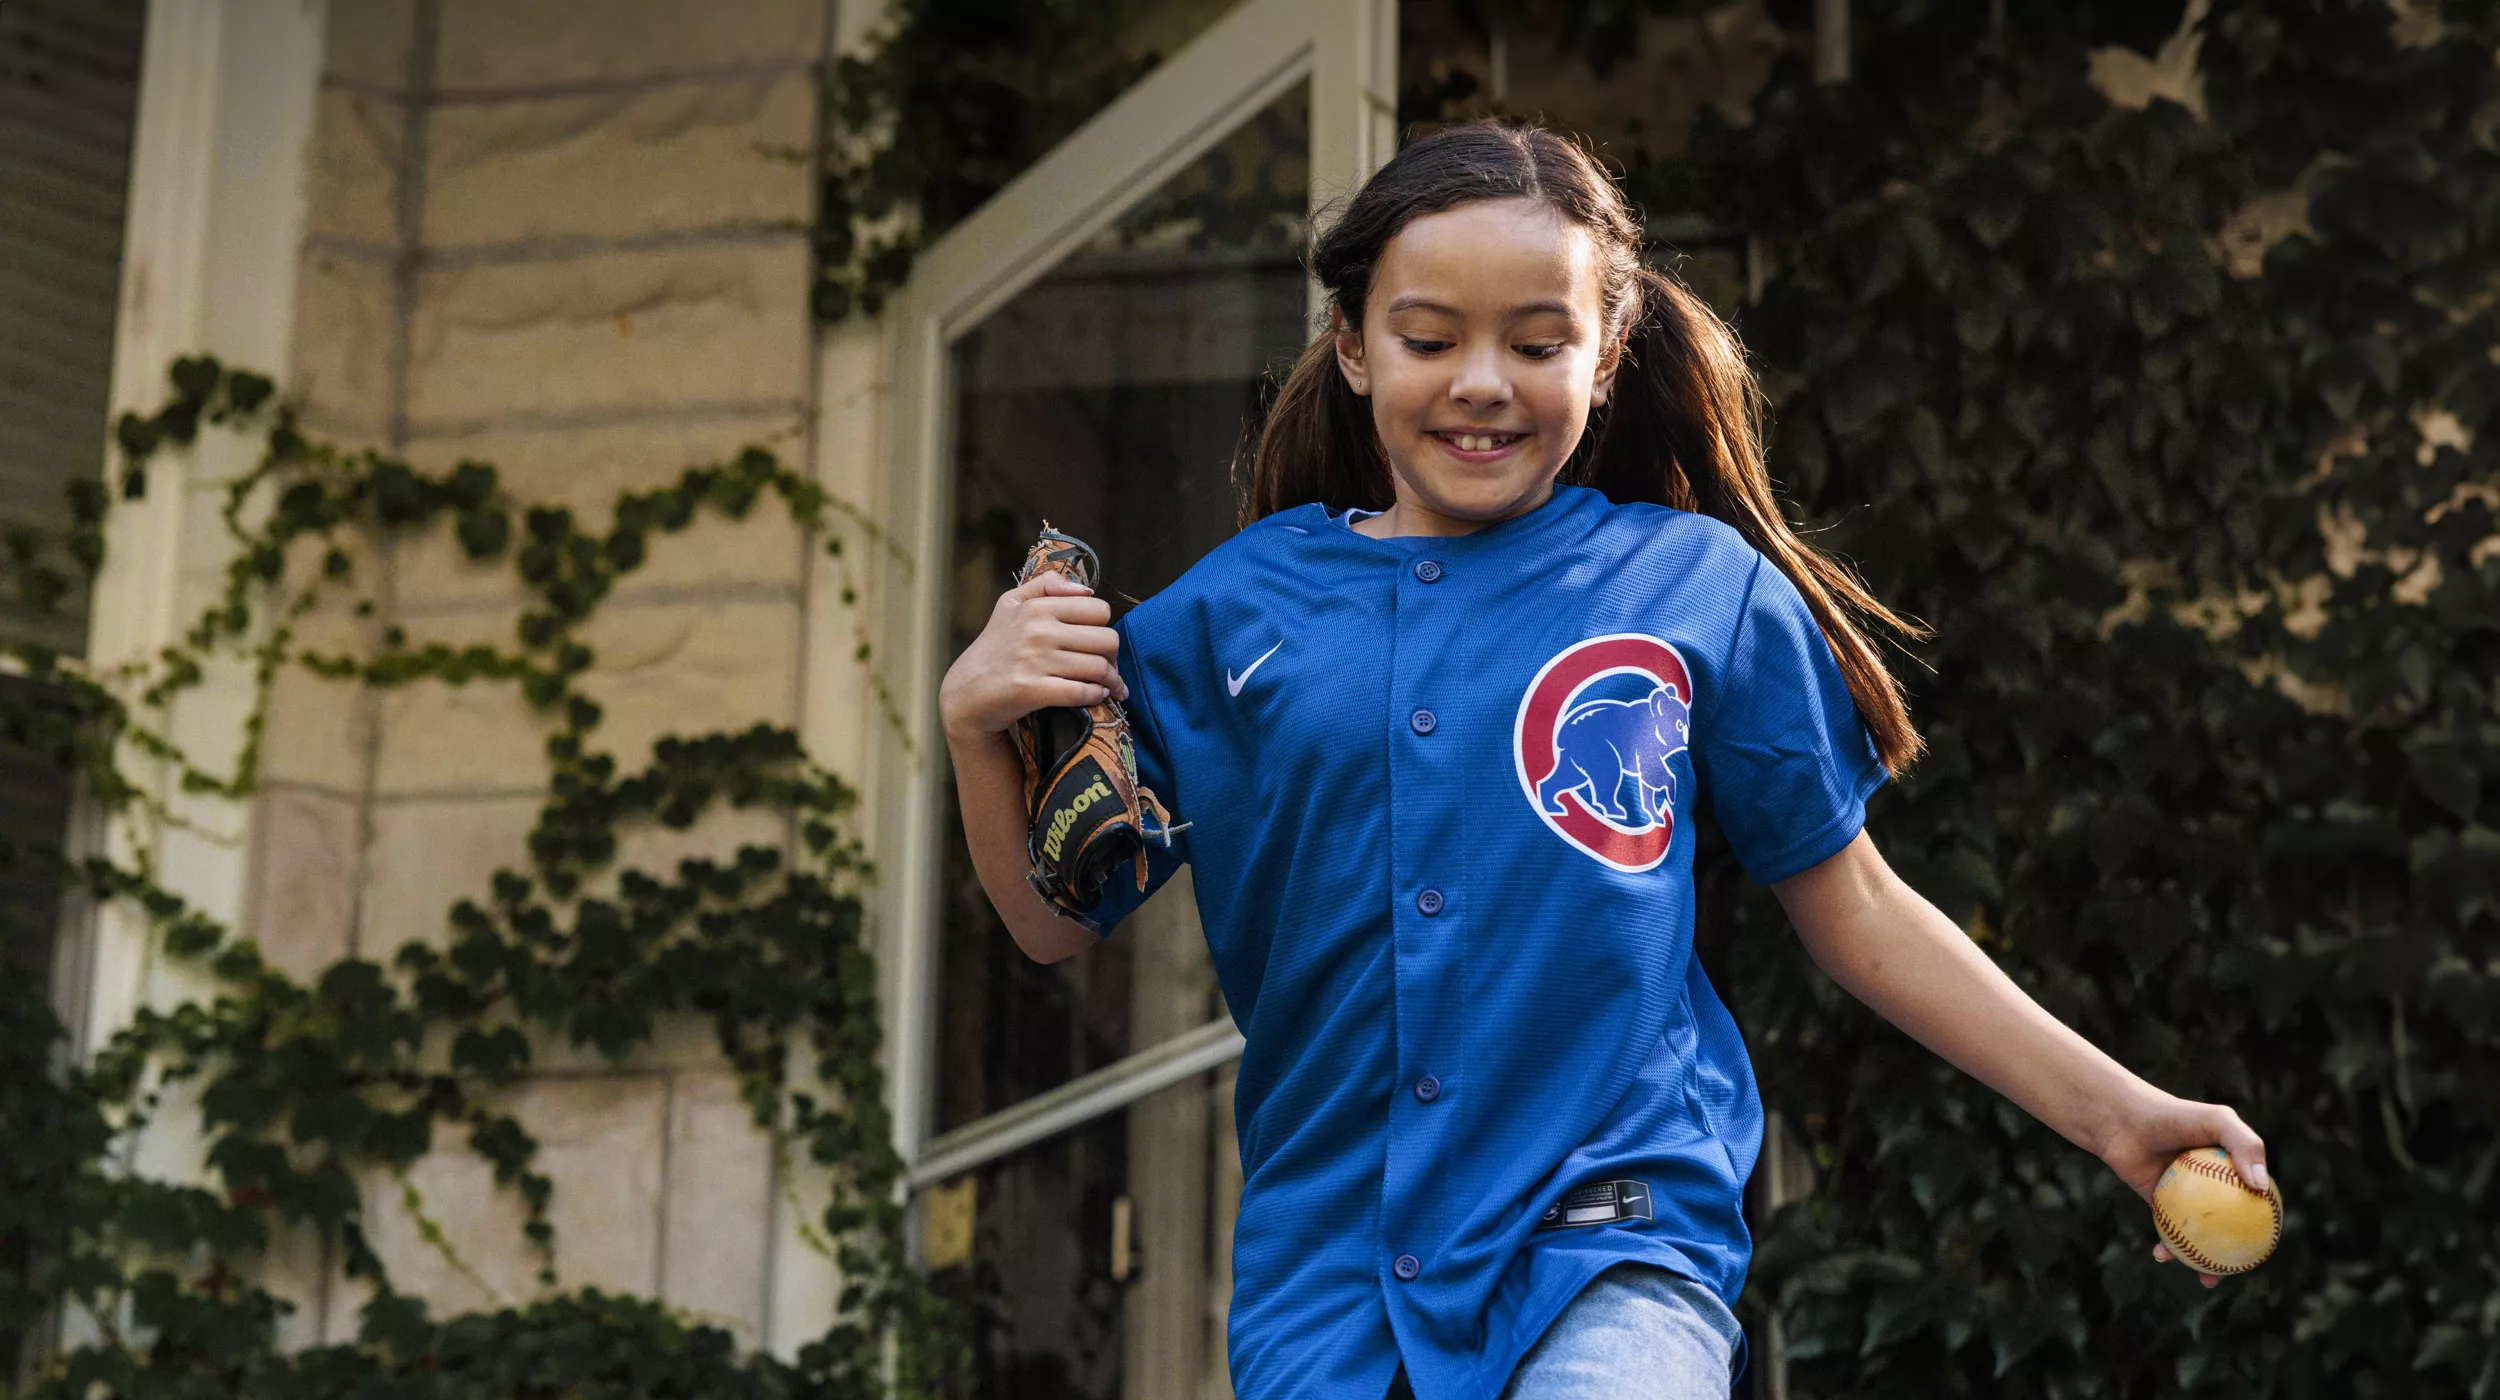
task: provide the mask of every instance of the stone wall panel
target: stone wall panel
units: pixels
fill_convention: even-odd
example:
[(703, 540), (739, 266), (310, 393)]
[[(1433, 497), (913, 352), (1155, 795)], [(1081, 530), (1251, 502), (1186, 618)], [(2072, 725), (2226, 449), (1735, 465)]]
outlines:
[(312, 238), (353, 240), (384, 248), (398, 243), (398, 189), (407, 123), (407, 105), (395, 98), (353, 89), (328, 88), (322, 91), (308, 161), (306, 232)]
[(514, 1111), (541, 1143), (540, 1168), (561, 1184), (550, 1205), (561, 1286), (648, 1294), (658, 1291), (660, 1196), (666, 1112), (666, 1081), (658, 1076), (610, 1074), (534, 1080), (520, 1095)]
[[(449, 938), (448, 912), (461, 898), (487, 902), (498, 868), (530, 873), (527, 839), (545, 802), (543, 793), (517, 792), (512, 794), (407, 798), (378, 802), (373, 809), (373, 845), (358, 927), (358, 946), (365, 956), (385, 960), (411, 941), (443, 946)], [(615, 865), (586, 882), (586, 895), (612, 895), (619, 869), (639, 869), (663, 880), (674, 880), (680, 860), (698, 856), (727, 860), (744, 844), (786, 846), (788, 821), (775, 813), (722, 809), (683, 831), (656, 825), (622, 826)]]
[[(654, 741), (663, 736), (744, 730), (756, 723), (790, 724), (793, 720), (799, 629), (795, 602), (732, 600), (711, 602), (609, 603), (591, 616), (581, 635), (596, 657), (579, 687), (606, 712), (590, 747), (613, 754), (628, 772), (648, 764)], [(460, 686), (427, 679), (382, 692), (375, 790), (382, 798), (544, 790), (549, 772), (543, 746), (553, 719), (530, 710), (514, 682), (478, 679)], [(498, 612), (409, 619), (410, 646), (439, 642), (455, 648), (482, 643), (508, 652), (515, 647), (512, 616)]]
[(476, 265), (435, 270), (422, 278), (413, 341), (408, 412), (420, 429), (518, 416), (640, 416), (669, 405), (801, 401), (807, 386), (809, 254), (803, 239), (616, 253), (545, 262)]
[(270, 964), (299, 982), (309, 983), (350, 952), (360, 840), (359, 804), (350, 796), (273, 783), (261, 789), (254, 815), (249, 932)]
[[(657, 1076), (600, 1075), (533, 1079), (515, 1089), (508, 1107), (540, 1144), (535, 1166), (559, 1183), (548, 1208), (555, 1231), (559, 1289), (591, 1287), (640, 1294), (655, 1292), (658, 1272), (660, 1168), (665, 1121), (666, 1082)], [(426, 1298), (438, 1316), (517, 1305), (541, 1294), (539, 1257), (522, 1234), (527, 1215), (516, 1191), (496, 1185), (488, 1162), (469, 1148), (459, 1129), (437, 1125), (435, 1148), (410, 1168), (404, 1181), (384, 1171), (370, 1171), (363, 1180), (369, 1237), (397, 1289)], [(354, 1311), (369, 1294), (356, 1288), (334, 1288), (327, 1335), (335, 1340), (354, 1334)], [(427, 1221), (440, 1228), (441, 1243), (426, 1239)], [(407, 1198), (412, 1186), (423, 1220)]]
[(759, 1343), (764, 1327), (768, 1240), (772, 1216), (773, 1148), (770, 1138), (756, 1126), (731, 1073), (676, 1075), (671, 1100), (668, 1167), (664, 1203), (662, 1299), (704, 1320), (726, 1326), (745, 1346)]
[[(494, 464), (507, 495), (525, 506), (549, 505), (570, 508), (585, 529), (607, 531), (619, 495), (672, 485), (687, 467), (728, 461), (747, 445), (764, 445), (795, 466), (804, 466), (798, 417), (737, 416), (714, 421), (639, 423), (550, 431), (485, 434), (424, 440), (412, 445), (408, 456), (419, 469), (443, 473), (467, 458)], [(779, 498), (766, 498), (741, 522), (706, 513), (680, 534), (650, 537), (645, 562), (625, 582), (633, 590), (720, 585), (797, 588), (803, 576), (805, 543)], [(525, 589), (509, 559), (478, 563), (468, 560), (448, 525), (402, 541), (396, 560), (395, 592), (402, 607), (418, 609), (447, 604), (521, 603)]]
[(463, 897), (484, 902), (490, 897), (492, 873), (501, 868), (527, 869), (527, 838), (544, 800), (540, 795), (525, 793), (501, 796), (463, 796), (382, 801), (373, 805), (373, 845), (358, 931), (358, 943), (365, 956), (384, 961), (413, 941), (444, 947), (449, 941), (449, 909)]
[(793, 724), (799, 647), (799, 609), (781, 601), (612, 606), (595, 615), (583, 635), (598, 657), (582, 688), (604, 707), (606, 717), (593, 739), (596, 748), (615, 754), (623, 772), (647, 765), (659, 737), (743, 731), (757, 723)]
[(429, 129), (425, 239), (431, 247), (449, 247), (561, 236), (619, 238), (676, 230), (770, 223), (801, 227), (812, 207), (811, 165), (802, 155), (814, 141), (815, 83), (811, 73), (801, 72), (571, 97), (468, 103), (440, 107)]
[(334, 0), (325, 8), (325, 73), (329, 77), (361, 85), (398, 89), (407, 84), (417, 0)]
[[(271, 682), (263, 739), (261, 777), (265, 783), (297, 783), (351, 796), (363, 788), (373, 711), (361, 686), (318, 676), (293, 663), (280, 668)], [(298, 649), (322, 654), (361, 657), (368, 653), (371, 625), (346, 612), (316, 612), (296, 621), (293, 641)]]
[[(479, 678), (457, 686), (428, 677), (382, 691), (377, 708), (380, 728), (374, 792), (381, 798), (545, 791), (550, 772), (544, 745), (554, 721), (528, 706), (516, 681)], [(406, 625), (411, 647), (439, 643), (456, 649), (483, 644), (507, 654), (517, 650), (516, 619), (507, 613), (481, 613), (411, 621)]]
[(827, 0), (736, 0), (694, 6), (679, 0), (602, 0), (596, 5), (574, 0), (442, 0), (438, 82), (443, 88), (458, 91), (634, 79), (652, 74), (813, 61), (819, 52)]
[(393, 413), (390, 361), (396, 310), (392, 273), (384, 262), (317, 247), (305, 251), (299, 266), (292, 392), (305, 404), (308, 417), (320, 430), (336, 435), (378, 438)]
[[(600, 530), (616, 497), (758, 441), (801, 461), (812, 361), (807, 165), (779, 156), (811, 142), (826, 0), (332, 0), (325, 88), (307, 161), (308, 239), (299, 276), (293, 383), (314, 433), (354, 445), (395, 443), (422, 470), (494, 460), (514, 500), (566, 506)], [(420, 682), (378, 692), (287, 669), (274, 691), (253, 866), (255, 930), (280, 966), (309, 977), (350, 949), (384, 960), (409, 941), (442, 942), (453, 902), (486, 894), (493, 870), (526, 865), (526, 835), (544, 799), (551, 717), (531, 711), (511, 682)], [(543, 1036), (509, 1104), (542, 1145), (536, 1166), (553, 1177), (560, 1286), (657, 1295), (758, 1345), (764, 1338), (776, 1203), (772, 1143), (750, 1123), (704, 1017), (674, 1015), (622, 1066)], [(807, 543), (776, 500), (749, 516), (650, 541), (648, 560), (585, 628), (598, 660), (581, 687), (606, 708), (592, 744), (634, 770), (660, 737), (795, 722)], [(398, 1286), (432, 1301), (437, 1315), (523, 1303), (542, 1292), (520, 1205), (452, 1125), (404, 1178), (378, 1171), (366, 1180), (370, 1232)], [(353, 586), (298, 624), (303, 645), (365, 657), (383, 624), (404, 626), (410, 643), (512, 647), (524, 598), (508, 561), (472, 567), (446, 529), (359, 557)], [(786, 818), (725, 811), (687, 831), (627, 830), (620, 860), (667, 876), (683, 857), (788, 841)], [(333, 1274), (318, 1290), (292, 1288), (328, 1340), (351, 1338), (367, 1288)], [(401, 187), (415, 121), (428, 155), (417, 186)], [(421, 20), (433, 37), (433, 71), (412, 75)], [(400, 212), (415, 205), (423, 247), (401, 248)], [(318, 565), (309, 545), (289, 559), (297, 573)], [(372, 596), (379, 618), (354, 616), (358, 595)]]

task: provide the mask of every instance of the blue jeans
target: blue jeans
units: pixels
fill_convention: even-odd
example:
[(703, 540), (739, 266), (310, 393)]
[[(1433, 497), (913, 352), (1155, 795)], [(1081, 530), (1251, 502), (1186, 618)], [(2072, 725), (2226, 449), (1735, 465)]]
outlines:
[[(1503, 1400), (1728, 1400), (1740, 1326), (1712, 1289), (1660, 1267), (1622, 1263), (1606, 1270), (1574, 1299), (1519, 1364), (1503, 1393)], [(1411, 1394), (1402, 1371), (1390, 1392), (1391, 1400), (1406, 1400)]]

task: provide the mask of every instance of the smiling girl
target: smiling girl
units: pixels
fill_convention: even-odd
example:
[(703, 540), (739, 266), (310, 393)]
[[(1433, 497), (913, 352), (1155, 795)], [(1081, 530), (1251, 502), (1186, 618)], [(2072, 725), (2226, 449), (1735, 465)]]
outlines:
[(2229, 1108), (2177, 1099), (2137, 1078), (2040, 1009), (1884, 862), (1863, 826), (1867, 796), (1916, 757), (1920, 742), (1869, 631), (1904, 624), (1794, 532), (1774, 496), (1758, 445), (1756, 389), (1732, 334), (1685, 289), (1641, 264), (1639, 227), (1606, 174), (1577, 146), (1536, 128), (1482, 123), (1445, 130), (1406, 147), (1365, 185), (1313, 249), (1333, 319), (1283, 385), (1248, 470), (1246, 528), (1112, 628), (1107, 605), (1052, 575), (1008, 593), (944, 681), (940, 702), (977, 872), (1017, 944), (1043, 962), (1082, 952), (1141, 902), (1136, 880), (1115, 875), (1088, 926), (1056, 918), (1025, 883), (1021, 773), (1003, 731), (1036, 707), (1127, 700), (1143, 778), (1191, 828), (1146, 858), (1149, 890), (1187, 860), (1222, 989), (1247, 1041), (1236, 1091), (1244, 1172), (1228, 1344), (1241, 1397), (1725, 1397), (1740, 1333), (1731, 1314), (1751, 1253), (1740, 1204), (1763, 1124), (1744, 1043), (1692, 954), (1694, 812), (1705, 800), (1749, 874), (1772, 887), (1818, 966), (1896, 1025), (2032, 1113), (2144, 1193), (2179, 1149), (2220, 1143), (2248, 1182), (2264, 1185), (2263, 1143)]

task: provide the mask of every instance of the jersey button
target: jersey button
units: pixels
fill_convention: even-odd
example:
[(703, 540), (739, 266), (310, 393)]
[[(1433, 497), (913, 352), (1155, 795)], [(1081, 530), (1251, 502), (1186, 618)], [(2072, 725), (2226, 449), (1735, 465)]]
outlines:
[(1421, 1102), (1430, 1103), (1436, 1100), (1441, 1092), (1441, 1084), (1437, 1077), (1427, 1074), (1419, 1079), (1413, 1087), (1414, 1096)]
[(1428, 559), (1418, 562), (1414, 567), (1413, 573), (1416, 579), (1425, 584), (1431, 584), (1440, 580), (1444, 575), (1444, 566), (1437, 561)]
[(1419, 1277), (1421, 1270), (1420, 1259), (1410, 1254), (1400, 1254), (1393, 1260), (1392, 1271), (1398, 1280), (1410, 1282)]
[(1437, 726), (1437, 718), (1433, 712), (1428, 709), (1416, 709), (1410, 717), (1410, 726), (1417, 735), (1430, 735)]
[(1428, 917), (1437, 915), (1445, 906), (1444, 896), (1436, 889), (1426, 888), (1416, 896), (1415, 904), (1420, 913)]

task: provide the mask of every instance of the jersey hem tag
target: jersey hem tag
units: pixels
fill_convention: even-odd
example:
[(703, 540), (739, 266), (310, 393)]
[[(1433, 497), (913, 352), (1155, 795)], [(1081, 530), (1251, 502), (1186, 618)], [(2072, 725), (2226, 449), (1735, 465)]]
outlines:
[(1616, 1180), (1589, 1184), (1574, 1189), (1545, 1211), (1536, 1228), (1540, 1230), (1566, 1229), (1620, 1223), (1629, 1220), (1655, 1220), (1649, 1184), (1635, 1180)]

